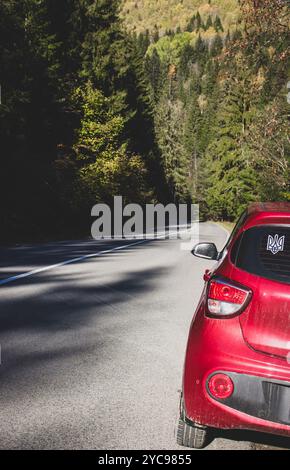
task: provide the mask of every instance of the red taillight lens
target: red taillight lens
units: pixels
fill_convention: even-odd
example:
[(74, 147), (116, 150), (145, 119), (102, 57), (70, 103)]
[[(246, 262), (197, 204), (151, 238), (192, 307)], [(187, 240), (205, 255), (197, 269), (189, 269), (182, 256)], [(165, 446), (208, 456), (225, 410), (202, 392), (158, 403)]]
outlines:
[(208, 383), (208, 388), (210, 392), (210, 393), (214, 398), (221, 399), (226, 399), (230, 397), (233, 393), (234, 391), (234, 385), (230, 377), (229, 377), (225, 374), (224, 374), (218, 373), (220, 374), (216, 374), (211, 377)]
[(210, 314), (218, 316), (227, 316), (235, 314), (241, 312), (248, 302), (251, 292), (249, 289), (231, 284), (231, 283), (224, 280), (219, 279), (215, 279), (210, 282), (209, 286), (208, 295), (208, 310)]

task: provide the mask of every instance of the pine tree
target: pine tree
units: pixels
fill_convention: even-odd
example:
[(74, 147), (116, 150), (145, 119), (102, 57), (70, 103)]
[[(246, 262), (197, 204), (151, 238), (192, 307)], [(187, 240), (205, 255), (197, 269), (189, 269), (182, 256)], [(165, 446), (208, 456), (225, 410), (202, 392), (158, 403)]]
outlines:
[(197, 32), (200, 31), (200, 30), (203, 26), (203, 24), (201, 16), (199, 12), (197, 12), (196, 17), (196, 30)]
[(190, 44), (186, 44), (183, 48), (181, 52), (179, 64), (179, 74), (182, 78), (186, 80), (188, 78), (189, 74), (189, 69), (190, 63), (192, 63), (194, 59), (195, 53), (194, 49)]
[(209, 15), (205, 24), (205, 30), (207, 30), (211, 28), (212, 26), (213, 28), (213, 24), (212, 17), (213, 16)]
[(223, 41), (220, 35), (218, 34), (216, 34), (211, 45), (210, 52), (211, 56), (214, 57), (220, 55), (223, 49)]
[(157, 43), (159, 40), (160, 39), (159, 32), (157, 25), (154, 26), (153, 36), (152, 38), (154, 43)]
[(93, 85), (103, 90), (106, 96), (118, 89), (121, 83), (125, 80), (129, 65), (127, 59), (128, 48), (126, 46), (125, 36), (121, 30), (120, 20), (118, 14), (119, 0), (100, 0), (92, 2), (88, 0), (84, 0), (86, 7), (86, 32), (82, 47), (82, 53), (81, 53), (83, 69), (81, 75), (84, 78), (91, 81)]
[(190, 193), (195, 201), (198, 197), (197, 187), (198, 189), (198, 173), (199, 161), (201, 157), (200, 147), (199, 143), (200, 133), (202, 125), (202, 117), (200, 109), (198, 103), (198, 95), (192, 93), (191, 98), (188, 104), (187, 115), (187, 119), (185, 125), (184, 142), (184, 146), (189, 168)]
[(206, 200), (210, 216), (217, 218), (234, 219), (238, 216), (242, 209), (257, 197), (256, 179), (254, 170), (250, 163), (249, 154), (245, 140), (248, 121), (250, 100), (249, 91), (249, 83), (246, 79), (241, 80), (232, 81), (229, 89), (225, 88), (222, 102), (218, 110), (216, 118), (216, 124), (214, 130), (215, 137), (211, 142), (206, 152), (205, 160), (208, 172), (207, 185), (207, 195)]
[(229, 47), (230, 46), (231, 38), (230, 30), (228, 30), (227, 33), (226, 37), (225, 42), (226, 47)]
[(190, 184), (188, 159), (184, 148), (183, 139), (184, 130), (183, 126), (184, 118), (184, 110), (181, 101), (172, 101), (165, 93), (161, 99), (158, 106), (155, 119), (156, 121), (157, 136), (159, 147), (161, 151), (166, 180), (171, 192), (171, 196), (174, 202), (188, 202), (190, 199)]
[(200, 34), (199, 35), (195, 44), (195, 57), (201, 67), (203, 67), (205, 64), (207, 60), (208, 54), (208, 47), (204, 40), (202, 38)]
[(147, 31), (144, 33), (141, 32), (138, 36), (137, 38), (132, 37), (132, 41), (137, 43), (137, 46), (142, 56), (145, 56), (150, 45), (150, 35), (149, 30), (145, 30)]
[(219, 16), (216, 16), (214, 23), (214, 28), (217, 33), (220, 32), (224, 32), (224, 31), (221, 20)]
[(156, 48), (154, 48), (151, 56), (147, 56), (145, 64), (147, 76), (152, 90), (152, 99), (154, 104), (157, 104), (159, 97), (161, 89), (162, 83), (162, 68), (161, 61)]
[(191, 32), (193, 32), (195, 30), (196, 26), (196, 17), (197, 16), (193, 15), (190, 20), (186, 27), (186, 31)]

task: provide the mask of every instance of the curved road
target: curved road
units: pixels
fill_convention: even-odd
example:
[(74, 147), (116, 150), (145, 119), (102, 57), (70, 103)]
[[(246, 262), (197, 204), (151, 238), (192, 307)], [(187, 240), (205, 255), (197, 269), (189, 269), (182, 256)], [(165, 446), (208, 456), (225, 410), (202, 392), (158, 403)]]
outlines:
[[(184, 354), (189, 325), (203, 285), (202, 274), (212, 263), (194, 258), (188, 252), (180, 250), (180, 242), (172, 240), (156, 240), (132, 245), (132, 242), (92, 241), (65, 242), (0, 249), (0, 318), (1, 322), (0, 441), (0, 449), (180, 449), (175, 442), (174, 431), (178, 413), (178, 404)], [(222, 433), (209, 445), (208, 449), (255, 449), (253, 442), (282, 446), (279, 440), (247, 433)], [(201, 224), (201, 240), (213, 241), (221, 248), (228, 234), (215, 224)], [(35, 273), (17, 279), (11, 278), (31, 271)]]

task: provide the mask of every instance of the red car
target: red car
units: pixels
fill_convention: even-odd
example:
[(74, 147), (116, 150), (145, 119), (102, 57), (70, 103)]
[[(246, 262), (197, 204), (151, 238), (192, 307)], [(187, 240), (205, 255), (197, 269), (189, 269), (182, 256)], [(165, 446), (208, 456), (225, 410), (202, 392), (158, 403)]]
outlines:
[(205, 274), (205, 286), (190, 329), (185, 362), (179, 425), (177, 435), (178, 444), (188, 447), (201, 448), (206, 445), (209, 431), (215, 429), (244, 429), (276, 434), (290, 437), (290, 203), (252, 204), (238, 222), (223, 251), (219, 253), (214, 244), (201, 243), (194, 248), (193, 254), (198, 257), (217, 261), (215, 268)]

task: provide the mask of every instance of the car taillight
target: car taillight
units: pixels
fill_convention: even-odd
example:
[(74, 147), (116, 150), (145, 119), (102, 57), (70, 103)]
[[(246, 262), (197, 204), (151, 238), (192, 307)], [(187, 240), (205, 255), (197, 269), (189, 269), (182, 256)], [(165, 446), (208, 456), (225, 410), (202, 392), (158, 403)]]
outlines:
[(225, 280), (219, 279), (214, 279), (210, 281), (208, 293), (208, 311), (210, 315), (217, 316), (228, 316), (233, 315), (239, 313), (247, 306), (249, 299), (251, 295), (251, 290), (244, 287), (237, 286)]

